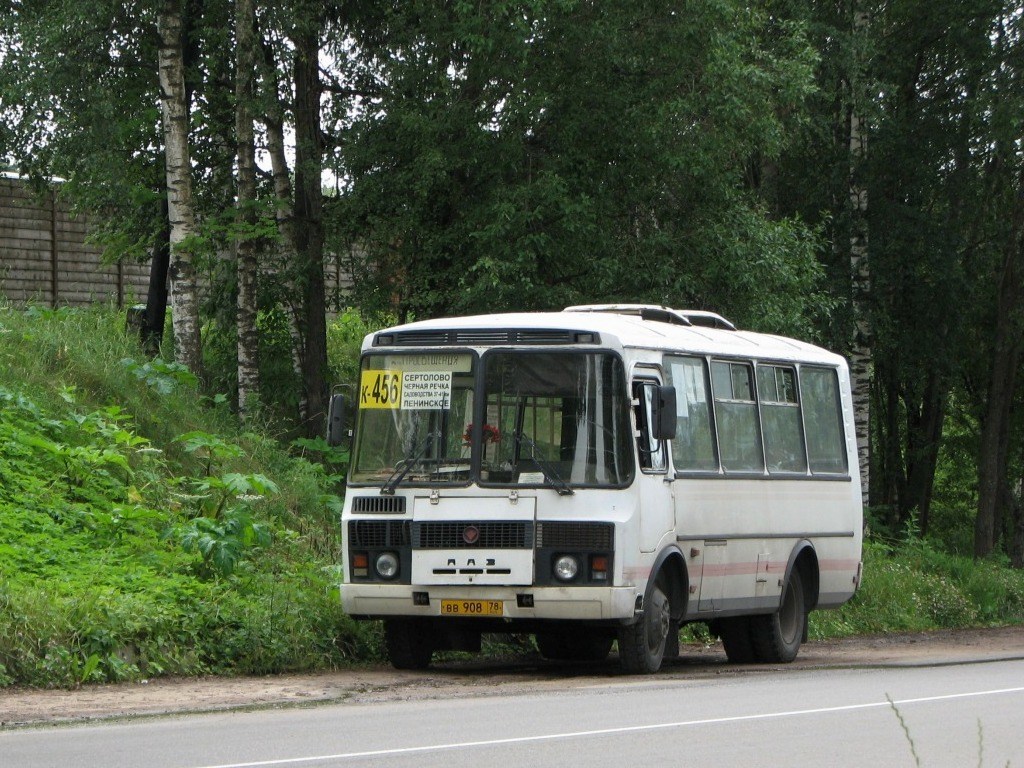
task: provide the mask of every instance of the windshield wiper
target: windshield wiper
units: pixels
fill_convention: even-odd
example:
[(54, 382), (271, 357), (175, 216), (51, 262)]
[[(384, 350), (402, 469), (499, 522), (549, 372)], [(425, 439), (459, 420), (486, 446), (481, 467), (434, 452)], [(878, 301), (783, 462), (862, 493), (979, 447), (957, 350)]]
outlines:
[(514, 433), (514, 435), (517, 445), (523, 441), (531, 450), (529, 457), (545, 475), (545, 479), (551, 481), (558, 495), (574, 495), (572, 488), (564, 481), (547, 461), (537, 456), (538, 447), (535, 441), (523, 432), (519, 431)]
[(422, 444), (413, 448), (401, 463), (400, 462), (379, 491), (380, 495), (394, 495), (396, 488), (415, 464), (421, 460), (432, 443), (439, 437), (439, 433), (435, 431), (428, 433)]

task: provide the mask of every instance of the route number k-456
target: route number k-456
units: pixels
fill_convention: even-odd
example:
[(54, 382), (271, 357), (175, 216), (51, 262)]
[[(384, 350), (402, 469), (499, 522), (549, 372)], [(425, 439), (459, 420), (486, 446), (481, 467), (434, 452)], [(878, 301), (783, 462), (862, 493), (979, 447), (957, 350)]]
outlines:
[(400, 371), (384, 370), (368, 370), (361, 373), (359, 397), (359, 408), (397, 409), (400, 407), (402, 390), (402, 377)]

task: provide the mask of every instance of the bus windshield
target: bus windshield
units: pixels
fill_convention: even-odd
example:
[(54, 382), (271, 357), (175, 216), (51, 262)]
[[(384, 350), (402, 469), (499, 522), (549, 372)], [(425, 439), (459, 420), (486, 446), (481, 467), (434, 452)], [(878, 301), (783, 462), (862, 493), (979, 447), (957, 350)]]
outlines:
[(481, 432), (480, 483), (487, 485), (548, 485), (566, 493), (572, 486), (626, 486), (634, 477), (628, 392), (621, 360), (611, 353), (520, 351), (496, 351), (484, 355), (484, 390), (482, 396), (486, 414), (485, 425)]
[(358, 396), (359, 413), (350, 476), (352, 483), (382, 484), (382, 492), (392, 492), (399, 483), (469, 483), (471, 450), (466, 431), (472, 420), (475, 355), (468, 353), (440, 353), (435, 354), (373, 354), (363, 357)]
[(628, 486), (634, 475), (628, 389), (621, 360), (611, 353), (501, 351), (484, 354), (483, 392), (478, 398), (475, 387), (478, 358), (470, 352), (417, 354), (369, 354), (363, 358), (358, 397), (359, 412), (349, 480), (355, 484), (381, 485), (381, 493), (390, 494), (401, 485), (469, 484), (553, 487), (558, 493), (570, 493), (573, 486)]

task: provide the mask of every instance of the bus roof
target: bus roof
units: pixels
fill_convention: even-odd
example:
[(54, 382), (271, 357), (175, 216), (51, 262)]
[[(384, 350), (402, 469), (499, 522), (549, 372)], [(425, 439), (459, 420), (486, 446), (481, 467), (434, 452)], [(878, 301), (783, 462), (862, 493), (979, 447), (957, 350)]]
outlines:
[[(634, 305), (587, 305), (556, 312), (508, 313), (442, 318), (413, 322), (369, 334), (364, 341), (363, 350), (386, 348), (395, 349), (461, 347), (568, 345), (594, 343), (585, 337), (589, 334), (598, 334), (601, 348), (632, 348), (827, 364), (843, 366), (842, 357), (818, 346), (787, 337), (731, 329), (733, 324), (713, 313)], [(682, 320), (659, 316), (657, 311), (645, 312), (642, 308), (672, 313)], [(685, 325), (688, 314), (693, 323)]]

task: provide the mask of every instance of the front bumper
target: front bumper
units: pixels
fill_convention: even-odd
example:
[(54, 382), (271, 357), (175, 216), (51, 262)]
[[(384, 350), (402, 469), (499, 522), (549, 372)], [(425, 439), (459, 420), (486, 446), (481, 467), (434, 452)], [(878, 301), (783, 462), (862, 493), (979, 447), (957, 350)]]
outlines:
[[(501, 600), (503, 604), (503, 618), (513, 620), (632, 620), (640, 594), (635, 587), (497, 587), (433, 586), (381, 584), (344, 584), (340, 587), (342, 607), (351, 616), (372, 617), (409, 616), (440, 617), (440, 600), (445, 599)], [(413, 592), (429, 594), (429, 603), (425, 605), (414, 605)], [(523, 607), (521, 598), (524, 594), (532, 597), (532, 607)]]

